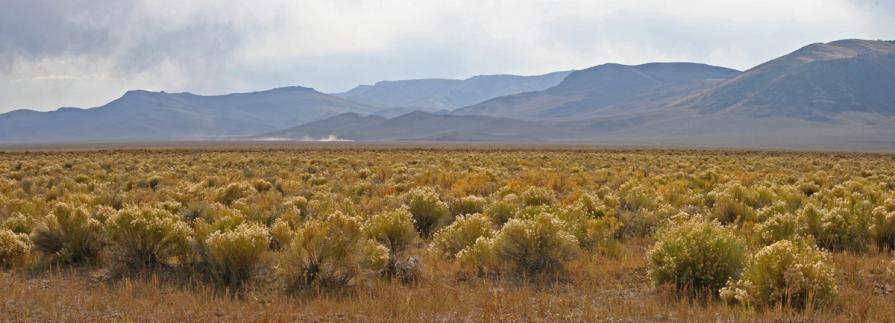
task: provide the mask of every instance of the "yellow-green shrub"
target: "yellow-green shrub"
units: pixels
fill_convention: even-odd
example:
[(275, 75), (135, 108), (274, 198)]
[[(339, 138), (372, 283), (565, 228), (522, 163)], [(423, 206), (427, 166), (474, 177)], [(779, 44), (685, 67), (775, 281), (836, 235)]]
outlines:
[(31, 235), (31, 239), (35, 249), (48, 257), (52, 261), (68, 263), (75, 263), (96, 262), (103, 246), (102, 241), (103, 228), (100, 222), (92, 218), (85, 209), (73, 207), (60, 203), (55, 206), (52, 212), (36, 225)]
[(741, 280), (732, 280), (719, 292), (722, 298), (729, 301), (735, 301), (750, 305), (766, 306), (779, 304), (801, 308), (827, 302), (836, 295), (837, 289), (833, 267), (826, 263), (828, 255), (806, 240), (781, 240), (760, 250), (750, 258)]
[(389, 249), (372, 240), (364, 239), (359, 219), (337, 212), (319, 219), (313, 219), (307, 222), (297, 231), (289, 249), (289, 263), (285, 273), (293, 288), (310, 288), (343, 287), (355, 282), (364, 271), (378, 272), (384, 269), (389, 260)]
[(891, 198), (885, 201), (883, 205), (877, 207), (872, 211), (873, 222), (871, 229), (874, 241), (881, 250), (886, 249), (891, 250), (895, 250), (895, 199)]
[(493, 268), (497, 270), (505, 270), (528, 275), (536, 275), (554, 273), (563, 270), (566, 262), (571, 260), (578, 256), (579, 252), (578, 241), (573, 235), (565, 231), (565, 223), (552, 214), (548, 213), (541, 213), (529, 219), (516, 218), (509, 220), (492, 239), (480, 238), (473, 245), (456, 256), (463, 262), (474, 264), (483, 268)]
[(270, 238), (267, 228), (259, 224), (242, 224), (231, 230), (213, 232), (205, 241), (208, 251), (208, 260), (211, 266), (214, 277), (232, 287), (239, 287), (250, 278), (259, 262), (261, 255), (268, 249)]
[(379, 213), (369, 218), (363, 225), (362, 229), (366, 236), (384, 245), (394, 254), (405, 250), (414, 244), (420, 238), (414, 227), (414, 219), (410, 212), (404, 208), (401, 208)]
[(849, 206), (841, 205), (823, 213), (814, 235), (819, 246), (832, 250), (846, 250), (856, 252), (862, 252), (866, 250), (871, 238), (871, 217), (866, 210), (862, 210), (859, 206)]
[(535, 187), (530, 187), (523, 192), (521, 196), (521, 200), (525, 206), (531, 206), (552, 205), (555, 201), (555, 195), (553, 191), (542, 187), (533, 186)]
[(769, 245), (781, 240), (792, 240), (800, 236), (804, 229), (799, 217), (791, 213), (783, 213), (772, 216), (764, 222), (756, 226), (756, 230), (758, 242), (762, 245)]
[(463, 215), (479, 213), (483, 212), (486, 204), (487, 204), (487, 200), (484, 198), (476, 196), (468, 196), (462, 198), (456, 199), (450, 206), (450, 210), (452, 215)]
[(431, 243), (431, 249), (442, 256), (448, 258), (453, 258), (458, 253), (463, 250), (474, 244), (479, 237), (490, 238), (494, 235), (493, 224), (489, 218), (481, 214), (477, 213), (459, 217), (451, 224), (436, 232)]
[(174, 260), (183, 260), (190, 250), (190, 237), (192, 232), (189, 226), (174, 215), (162, 208), (155, 206), (140, 207), (136, 206), (129, 206), (120, 210), (106, 221), (105, 227), (109, 244), (110, 255), (115, 263), (130, 268), (136, 268), (153, 267), (164, 264), (170, 264)]
[(649, 250), (647, 255), (650, 267), (649, 274), (656, 285), (673, 285), (677, 290), (695, 293), (715, 292), (724, 285), (729, 278), (736, 278), (740, 273), (746, 258), (746, 243), (730, 229), (722, 226), (718, 222), (687, 221), (679, 224), (671, 224), (661, 229), (656, 235), (656, 242)]
[(507, 222), (510, 218), (514, 217), (519, 208), (520, 202), (518, 196), (514, 194), (508, 194), (501, 199), (491, 204), (488, 208), (485, 213), (496, 225), (501, 226)]
[(0, 268), (10, 268), (16, 266), (25, 262), (28, 256), (30, 249), (30, 245), (25, 241), (26, 237), (7, 229), (0, 229)]
[(272, 240), (272, 247), (278, 250), (287, 248), (291, 243), (294, 237), (295, 231), (290, 222), (279, 218), (274, 223), (270, 228), (270, 232)]
[(28, 234), (32, 232), (34, 224), (34, 220), (31, 218), (26, 216), (19, 212), (15, 212), (13, 215), (3, 221), (0, 228), (4, 228), (19, 234)]
[(452, 219), (447, 205), (439, 199), (438, 195), (434, 189), (430, 187), (413, 188), (408, 194), (408, 207), (410, 212), (413, 216), (415, 226), (423, 237), (428, 237), (440, 227), (449, 223)]

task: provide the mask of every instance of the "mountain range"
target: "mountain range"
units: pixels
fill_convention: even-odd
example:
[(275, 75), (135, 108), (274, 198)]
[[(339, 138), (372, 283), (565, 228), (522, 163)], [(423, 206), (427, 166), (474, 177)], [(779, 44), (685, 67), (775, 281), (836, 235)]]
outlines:
[(89, 109), (64, 108), (50, 112), (19, 110), (0, 115), (0, 143), (115, 141), (155, 141), (253, 139), (304, 140), (331, 138), (360, 141), (550, 142), (593, 144), (756, 147), (895, 150), (895, 41), (842, 40), (810, 45), (742, 72), (722, 67), (692, 63), (652, 63), (637, 65), (604, 64), (581, 70), (533, 76), (487, 75), (460, 80), (432, 79), (381, 82), (330, 95), (309, 88), (291, 87), (258, 92), (211, 96), (180, 93), (133, 91), (103, 106)]
[(333, 94), (339, 97), (383, 109), (380, 115), (398, 112), (424, 111), (433, 112), (443, 110), (447, 111), (481, 102), (492, 98), (526, 92), (543, 90), (556, 86), (566, 78), (570, 71), (564, 71), (535, 76), (501, 75), (481, 75), (462, 80), (446, 79), (427, 79), (392, 81), (382, 81), (372, 85), (361, 85), (343, 93)]

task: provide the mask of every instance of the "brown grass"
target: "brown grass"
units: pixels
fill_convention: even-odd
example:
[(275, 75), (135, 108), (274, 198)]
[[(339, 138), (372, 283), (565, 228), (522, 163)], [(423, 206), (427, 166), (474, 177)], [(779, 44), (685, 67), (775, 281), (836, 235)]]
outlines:
[(137, 275), (109, 282), (100, 282), (90, 270), (65, 269), (36, 272), (0, 272), (0, 316), (10, 321), (59, 321), (78, 322), (115, 321), (242, 321), (265, 322), (304, 321), (399, 321), (403, 322), (464, 321), (795, 321), (894, 321), (892, 285), (884, 276), (886, 255), (835, 255), (834, 262), (840, 270), (840, 296), (832, 306), (804, 311), (782, 308), (753, 309), (725, 304), (715, 299), (693, 299), (681, 297), (669, 290), (653, 287), (647, 276), (644, 255), (646, 241), (628, 241), (618, 257), (594, 255), (575, 261), (561, 279), (542, 279), (537, 282), (527, 282), (514, 279), (462, 278), (453, 264), (428, 257), (424, 280), (414, 285), (382, 281), (344, 293), (321, 293), (293, 296), (255, 287), (240, 298), (200, 282), (185, 282), (173, 277), (156, 274)]

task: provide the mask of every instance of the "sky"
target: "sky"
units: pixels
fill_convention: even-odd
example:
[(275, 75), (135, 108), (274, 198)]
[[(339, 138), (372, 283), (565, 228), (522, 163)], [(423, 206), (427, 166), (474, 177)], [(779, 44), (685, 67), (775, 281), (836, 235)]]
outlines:
[(639, 0), (554, 0), (550, 1), (502, 0), (399, 1), (395, 0), (187, 0), (0, 0), (0, 113), (21, 108), (47, 111), (62, 107), (96, 107), (132, 89), (209, 94), (254, 91), (299, 84), (328, 93), (345, 91), (355, 86), (385, 80), (425, 78), (464, 78), (481, 74), (511, 74), (534, 75), (611, 63), (635, 64), (663, 61), (692, 61), (744, 70), (809, 44), (847, 38), (895, 40), (895, 0)]

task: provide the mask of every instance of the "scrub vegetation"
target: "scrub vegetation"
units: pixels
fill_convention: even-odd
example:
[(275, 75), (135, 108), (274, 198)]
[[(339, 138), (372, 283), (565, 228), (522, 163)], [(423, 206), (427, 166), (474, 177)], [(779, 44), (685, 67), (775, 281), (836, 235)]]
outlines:
[(895, 257), (895, 156), (876, 154), (663, 150), (377, 149), (319, 147), (314, 149), (222, 150), (171, 149), (64, 152), (0, 152), (0, 289), (0, 316), (14, 320), (224, 320), (475, 321), (724, 320), (895, 321)]

